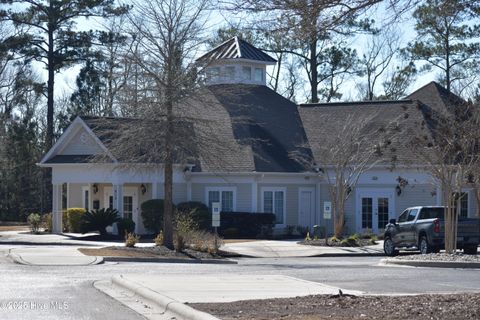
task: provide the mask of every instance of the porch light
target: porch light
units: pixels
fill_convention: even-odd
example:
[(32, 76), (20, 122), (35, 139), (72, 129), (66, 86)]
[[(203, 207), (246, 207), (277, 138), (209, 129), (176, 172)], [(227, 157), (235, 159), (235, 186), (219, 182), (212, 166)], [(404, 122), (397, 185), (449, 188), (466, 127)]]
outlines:
[(93, 193), (96, 194), (98, 193), (98, 185), (97, 184), (93, 184)]
[(140, 187), (142, 194), (142, 195), (146, 193), (147, 189), (145, 185), (143, 184), (142, 183)]

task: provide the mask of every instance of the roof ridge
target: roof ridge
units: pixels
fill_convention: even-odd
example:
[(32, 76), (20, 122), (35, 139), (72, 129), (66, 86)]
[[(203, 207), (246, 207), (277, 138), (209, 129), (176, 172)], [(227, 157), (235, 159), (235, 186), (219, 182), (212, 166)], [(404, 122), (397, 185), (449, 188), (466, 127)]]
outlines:
[(415, 101), (411, 99), (402, 99), (400, 100), (383, 100), (361, 101), (354, 101), (336, 102), (314, 103), (304, 103), (298, 105), (301, 107), (327, 107), (331, 106), (352, 105), (373, 105), (390, 104), (411, 103)]

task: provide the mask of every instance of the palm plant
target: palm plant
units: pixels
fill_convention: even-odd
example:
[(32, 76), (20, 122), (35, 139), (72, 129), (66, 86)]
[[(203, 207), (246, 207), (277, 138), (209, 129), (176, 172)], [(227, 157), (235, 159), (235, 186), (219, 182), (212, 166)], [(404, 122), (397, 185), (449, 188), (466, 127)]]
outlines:
[(84, 234), (85, 232), (98, 231), (103, 236), (107, 234), (106, 228), (112, 225), (120, 220), (117, 209), (105, 208), (101, 209), (97, 209), (86, 212), (82, 217), (83, 224), (82, 224)]

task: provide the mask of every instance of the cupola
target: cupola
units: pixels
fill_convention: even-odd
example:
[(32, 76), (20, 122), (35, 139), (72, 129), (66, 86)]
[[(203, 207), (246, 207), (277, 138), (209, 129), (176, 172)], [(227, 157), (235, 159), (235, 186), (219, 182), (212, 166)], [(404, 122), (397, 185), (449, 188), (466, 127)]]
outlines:
[(266, 85), (266, 65), (275, 65), (277, 61), (266, 53), (238, 37), (234, 37), (226, 41), (196, 60), (205, 64), (205, 76), (207, 84), (232, 84), (236, 83), (243, 84), (247, 84)]

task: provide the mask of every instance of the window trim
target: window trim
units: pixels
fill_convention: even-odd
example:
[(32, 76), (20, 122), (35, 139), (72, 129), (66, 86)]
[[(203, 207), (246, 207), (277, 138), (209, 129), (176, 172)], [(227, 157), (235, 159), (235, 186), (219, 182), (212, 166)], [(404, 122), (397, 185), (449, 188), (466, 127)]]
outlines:
[[(206, 187), (205, 190), (205, 203), (209, 208), (209, 192), (212, 191), (219, 191), (217, 192), (229, 191), (233, 192), (233, 212), (237, 211), (237, 201), (236, 203), (237, 198), (236, 197), (237, 187), (229, 187), (223, 186), (221, 187)], [(222, 206), (222, 198), (220, 193), (220, 202)]]
[[(287, 214), (286, 216), (287, 188), (285, 187), (261, 187), (261, 212), (265, 212), (265, 208), (264, 210), (265, 204), (265, 197), (264, 193), (267, 192), (273, 192), (274, 195), (276, 191), (277, 192), (283, 192), (284, 195), (283, 200), (283, 223), (279, 224), (275, 224), (275, 227), (284, 227), (286, 226), (286, 222)], [(275, 198), (273, 198), (273, 206), (274, 206), (273, 210), (275, 211)]]

